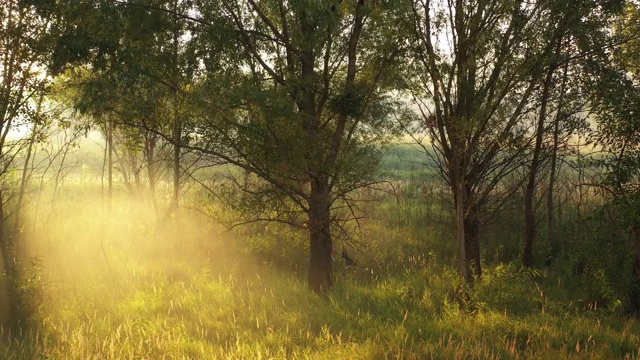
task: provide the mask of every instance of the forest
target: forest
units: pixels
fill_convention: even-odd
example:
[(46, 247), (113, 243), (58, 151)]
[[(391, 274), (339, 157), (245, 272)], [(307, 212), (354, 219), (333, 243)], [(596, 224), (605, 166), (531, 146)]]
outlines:
[(1, 0), (0, 9), (0, 359), (640, 359), (640, 2), (617, 0)]

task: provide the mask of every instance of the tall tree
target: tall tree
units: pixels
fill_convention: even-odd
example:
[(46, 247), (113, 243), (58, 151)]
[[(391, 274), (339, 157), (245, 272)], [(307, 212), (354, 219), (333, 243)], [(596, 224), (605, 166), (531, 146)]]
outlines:
[(423, 118), (422, 129), (428, 133), (435, 152), (435, 159), (445, 180), (451, 188), (456, 217), (456, 237), (460, 274), (468, 283), (481, 274), (479, 231), (481, 210), (488, 196), (504, 176), (518, 167), (530, 134), (523, 124), (533, 111), (532, 97), (541, 85), (551, 64), (556, 43), (569, 29), (578, 25), (583, 17), (606, 6), (596, 1), (549, 2), (545, 1), (492, 0), (436, 2), (429, 0), (416, 0), (412, 2), (411, 31), (415, 37), (415, 56), (412, 62), (415, 76), (411, 80), (411, 88)]
[[(372, 181), (370, 175), (377, 158), (371, 139), (382, 139), (390, 126), (386, 117), (390, 103), (384, 96), (385, 84), (399, 50), (397, 43), (392, 41), (393, 32), (385, 30), (384, 25), (393, 26), (392, 4), (361, 0), (353, 2), (280, 0), (249, 2), (221, 1), (223, 13), (228, 20), (240, 50), (237, 67), (242, 70), (232, 86), (234, 94), (228, 94), (228, 111), (217, 111), (215, 117), (203, 116), (202, 129), (207, 129), (199, 138), (204, 140), (217, 139), (218, 149), (203, 141), (195, 147), (202, 151), (213, 153), (262, 179), (263, 188), (245, 188), (245, 195), (263, 205), (272, 199), (271, 220), (283, 221), (307, 229), (309, 234), (310, 258), (308, 281), (312, 290), (322, 293), (333, 286), (332, 261), (333, 242), (332, 227), (336, 220), (335, 206), (351, 191)], [(214, 78), (207, 85), (218, 94), (226, 93), (217, 82), (221, 78)], [(201, 10), (204, 22), (215, 13), (203, 5)]]
[[(321, 292), (332, 287), (332, 207), (352, 190), (369, 182), (371, 169), (377, 157), (372, 140), (384, 137), (389, 124), (385, 116), (389, 104), (384, 95), (384, 85), (388, 80), (386, 75), (398, 53), (397, 44), (389, 40), (396, 34), (384, 25), (392, 26), (392, 4), (361, 0), (355, 2), (280, 0), (239, 2), (227, 0), (215, 1), (139, 1), (98, 2), (57, 0), (55, 8), (43, 3), (42, 11), (60, 10), (58, 48), (53, 57), (53, 67), (88, 62), (105, 82), (93, 82), (93, 91), (84, 92), (108, 108), (111, 91), (106, 85), (125, 80), (162, 84), (168, 89), (167, 104), (178, 98), (198, 115), (183, 133), (152, 130), (181, 150), (188, 149), (221, 158), (260, 178), (272, 194), (280, 194), (275, 202), (284, 206), (286, 215), (278, 214), (270, 220), (284, 221), (308, 229), (310, 241), (309, 285), (314, 291)], [(264, 193), (246, 188), (244, 194), (258, 200)], [(133, 97), (147, 105), (149, 99)], [(137, 123), (147, 128), (147, 118)], [(176, 40), (178, 53), (191, 55), (176, 57)], [(289, 214), (302, 213), (305, 219)]]
[(196, 24), (187, 16), (193, 9), (193, 2), (177, 0), (155, 1), (59, 1), (38, 3), (40, 11), (56, 19), (53, 35), (54, 41), (50, 65), (53, 74), (75, 67), (69, 73), (78, 94), (75, 98), (76, 108), (84, 113), (91, 113), (100, 124), (105, 118), (108, 131), (115, 124), (117, 128), (116, 133), (130, 133), (129, 139), (144, 141), (144, 153), (147, 157), (148, 176), (154, 205), (157, 211), (155, 188), (158, 174), (157, 159), (157, 146), (161, 137), (173, 146), (173, 155), (166, 165), (172, 170), (173, 190), (168, 211), (159, 221), (164, 223), (177, 208), (184, 169), (181, 163), (184, 155), (182, 144), (188, 136), (185, 128), (188, 123), (188, 107), (185, 102), (189, 87), (198, 79), (199, 62), (195, 58), (195, 49), (189, 45), (197, 35), (192, 33)]
[(10, 133), (28, 125), (32, 119), (37, 118), (40, 108), (38, 104), (47, 84), (47, 79), (43, 73), (38, 40), (47, 32), (47, 22), (31, 9), (20, 7), (17, 0), (9, 0), (0, 3), (0, 259), (2, 267), (10, 282), (10, 300), (9, 311), (10, 315), (17, 315), (16, 283), (18, 275), (16, 243), (14, 236), (9, 236), (7, 218), (11, 210), (8, 203), (11, 192), (7, 187), (7, 177), (16, 157), (19, 149), (25, 142), (13, 140)]
[[(528, 153), (524, 198), (524, 242), (522, 250), (522, 264), (527, 267), (534, 266), (534, 244), (537, 239), (540, 225), (537, 216), (540, 211), (537, 204), (545, 194), (546, 198), (547, 224), (546, 228), (548, 235), (547, 248), (552, 252), (556, 250), (558, 245), (555, 233), (555, 220), (558, 209), (555, 199), (556, 195), (555, 183), (557, 179), (563, 156), (566, 156), (571, 145), (573, 136), (582, 135), (588, 131), (589, 125), (584, 115), (588, 104), (579, 80), (580, 74), (584, 72), (581, 59), (588, 54), (582, 52), (572, 31), (583, 31), (569, 28), (563, 39), (559, 41), (539, 91), (539, 100), (537, 100), (535, 122), (531, 149)], [(597, 33), (607, 27), (602, 21), (597, 24), (592, 24), (592, 30)], [(548, 182), (543, 189), (544, 177), (548, 172)], [(598, 41), (600, 47), (606, 48), (609, 44)]]
[[(637, 58), (640, 53), (640, 40), (638, 36), (640, 28), (640, 10), (637, 4), (629, 3), (619, 20), (614, 25), (614, 37), (611, 42), (620, 45), (613, 48), (596, 50), (584, 59), (586, 72), (582, 80), (586, 92), (589, 96), (590, 107), (598, 124), (591, 140), (602, 147), (603, 155), (595, 161), (605, 170), (600, 185), (607, 190), (609, 202), (615, 214), (612, 218), (629, 234), (629, 253), (633, 263), (631, 276), (634, 282), (629, 287), (630, 306), (636, 311), (640, 310), (640, 214), (638, 210), (640, 203), (640, 188), (638, 184), (640, 177), (640, 139), (639, 135), (640, 123), (640, 63)], [(601, 36), (607, 37), (608, 33)]]
[(549, 103), (551, 89), (555, 68), (552, 66), (547, 70), (542, 87), (539, 113), (535, 130), (534, 148), (532, 154), (532, 158), (529, 166), (524, 198), (525, 225), (523, 253), (522, 264), (527, 267), (532, 267), (533, 263), (533, 245), (535, 237), (536, 228), (535, 207), (536, 182), (540, 168), (542, 167), (542, 143), (545, 133), (545, 125)]
[[(568, 136), (583, 133), (589, 126), (583, 115), (587, 106), (584, 89), (580, 85), (580, 74), (588, 73), (591, 66), (584, 63), (593, 63), (595, 53), (599, 61), (604, 61), (601, 54), (606, 53), (615, 47), (614, 39), (607, 35), (612, 20), (620, 12), (622, 0), (599, 4), (579, 3), (584, 9), (577, 8), (581, 14), (579, 21), (572, 12), (566, 19), (570, 22), (565, 23), (552, 56), (541, 91), (542, 95), (537, 116), (538, 120), (528, 172), (525, 193), (525, 220), (524, 243), (522, 255), (523, 266), (533, 266), (533, 246), (537, 233), (537, 223), (535, 211), (536, 183), (541, 177), (539, 173), (543, 168), (542, 163), (543, 157), (550, 157), (550, 173), (547, 197), (547, 228), (550, 248), (556, 248), (554, 234), (554, 183), (556, 179), (560, 141)], [(548, 133), (552, 136), (550, 153), (543, 156), (542, 141)], [(560, 7), (572, 11), (576, 8), (564, 8), (565, 4)]]

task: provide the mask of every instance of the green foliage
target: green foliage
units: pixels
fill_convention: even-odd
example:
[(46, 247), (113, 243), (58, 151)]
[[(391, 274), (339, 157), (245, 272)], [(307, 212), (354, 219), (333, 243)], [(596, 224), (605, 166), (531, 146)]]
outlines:
[[(639, 358), (640, 326), (637, 320), (618, 317), (615, 313), (590, 309), (572, 293), (560, 294), (552, 290), (566, 288), (556, 273), (542, 274), (518, 269), (514, 264), (485, 264), (485, 277), (476, 283), (471, 296), (471, 312), (460, 306), (458, 290), (462, 282), (448, 260), (451, 254), (442, 249), (443, 229), (421, 232), (407, 229), (420, 224), (387, 226), (383, 220), (367, 220), (366, 240), (353, 249), (346, 243), (357, 265), (347, 267), (337, 256), (335, 260), (336, 289), (323, 297), (311, 293), (303, 282), (306, 260), (305, 238), (283, 226), (258, 226), (220, 235), (219, 229), (192, 212), (181, 218), (180, 228), (169, 222), (158, 232), (147, 205), (133, 203), (119, 192), (110, 216), (104, 218), (96, 187), (85, 187), (66, 188), (62, 194), (65, 208), (59, 203), (51, 214), (34, 219), (36, 231), (28, 230), (26, 246), (42, 254), (31, 274), (40, 276), (31, 302), (34, 310), (27, 328), (13, 332), (2, 328), (0, 335), (10, 340), (0, 342), (0, 356), (4, 359), (45, 358), (88, 359), (155, 358), (324, 358), (339, 359), (404, 358), (408, 359), (437, 358)], [(385, 211), (394, 212), (395, 202)]]
[(562, 259), (555, 267), (563, 276), (575, 279), (576, 283), (573, 288), (588, 307), (595, 307), (612, 311), (630, 310), (632, 306), (630, 297), (637, 284), (632, 271), (633, 267), (634, 255), (630, 250), (629, 236), (623, 222), (626, 215), (615, 212), (616, 208), (606, 205), (599, 208), (583, 221), (578, 219), (570, 231), (567, 239), (562, 245)]
[[(30, 318), (23, 332), (0, 331), (1, 358), (359, 358), (640, 358), (640, 326), (636, 319), (624, 319), (621, 312), (639, 291), (627, 237), (638, 226), (640, 197), (633, 184), (639, 176), (636, 40), (608, 56), (607, 20), (620, 8), (597, 2), (543, 2), (524, 7), (518, 1), (461, 2), (453, 18), (443, 6), (410, 9), (418, 2), (250, 1), (22, 1), (28, 19), (39, 20), (31, 5), (52, 21), (49, 36), (27, 33), (28, 26), (7, 33), (10, 46), (23, 43), (48, 52), (51, 72), (62, 73), (71, 90), (63, 94), (80, 111), (94, 116), (98, 127), (117, 122), (117, 141), (135, 156), (145, 151), (150, 136), (190, 150), (207, 157), (195, 167), (222, 160), (236, 166), (196, 173), (207, 194), (186, 186), (182, 202), (191, 208), (154, 223), (157, 208), (118, 198), (108, 214), (98, 203), (97, 191), (68, 187), (61, 203), (50, 204), (51, 212), (26, 221), (24, 250), (34, 262), (22, 261), (22, 275), (14, 279)], [(556, 200), (564, 208), (562, 252), (546, 270), (521, 270), (511, 262), (519, 250), (521, 199), (514, 195), (502, 203), (523, 168), (540, 73), (560, 65), (554, 57), (576, 49), (568, 75), (584, 74), (585, 79), (571, 79), (566, 87), (587, 89), (599, 128), (592, 138), (610, 154), (599, 159), (610, 198)], [(484, 275), (472, 284), (463, 284), (455, 269), (451, 186), (467, 185), (471, 204), (495, 202), (495, 214), (482, 214), (481, 234)], [(303, 285), (309, 252), (307, 216), (313, 204), (323, 211), (321, 222), (333, 222), (333, 267), (335, 290), (318, 297)], [(382, 151), (400, 127), (393, 119), (416, 120), (395, 90), (412, 91), (427, 115), (435, 104), (442, 113), (426, 117), (420, 131), (434, 135), (417, 156), (414, 147), (394, 147), (397, 158)], [(630, 5), (616, 33), (627, 37), (637, 32), (637, 9)], [(218, 215), (229, 224), (252, 224), (223, 234), (198, 212)], [(435, 182), (436, 170), (421, 167), (434, 160), (450, 183)], [(585, 219), (584, 208), (604, 199), (604, 206)], [(380, 183), (375, 171), (382, 162), (389, 182)], [(338, 254), (347, 249), (356, 264), (345, 264)], [(567, 132), (582, 122), (577, 117), (565, 119)], [(38, 78), (30, 89), (42, 90)], [(20, 115), (40, 115), (27, 108)], [(166, 184), (159, 175), (159, 194)]]
[(366, 106), (366, 88), (355, 88), (331, 98), (328, 105), (329, 110), (338, 115), (357, 118), (362, 116), (365, 111), (364, 107)]
[(483, 278), (475, 284), (473, 288), (471, 301), (473, 307), (477, 307), (481, 311), (487, 309), (502, 311), (510, 314), (521, 315), (533, 313), (538, 311), (539, 304), (536, 303), (538, 295), (534, 279), (540, 275), (539, 271), (523, 268), (519, 268), (513, 263), (500, 264), (483, 272)]

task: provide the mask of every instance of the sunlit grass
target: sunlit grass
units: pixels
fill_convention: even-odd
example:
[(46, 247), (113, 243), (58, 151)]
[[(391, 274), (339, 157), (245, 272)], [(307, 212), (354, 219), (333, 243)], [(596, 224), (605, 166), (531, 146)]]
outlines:
[(0, 359), (305, 359), (500, 359), (533, 358), (606, 359), (621, 358), (640, 359), (640, 323), (635, 319), (620, 318), (599, 310), (589, 311), (579, 304), (543, 295), (552, 279), (521, 272), (514, 266), (488, 267), (484, 282), (474, 291), (473, 306), (466, 308), (455, 295), (459, 280), (449, 264), (422, 243), (437, 240), (432, 233), (418, 239), (413, 232), (370, 222), (370, 240), (357, 256), (357, 266), (348, 268), (335, 259), (336, 287), (327, 297), (317, 296), (307, 289), (302, 272), (283, 269), (263, 257), (275, 248), (281, 256), (301, 251), (295, 243), (277, 243), (273, 233), (264, 233), (262, 258), (250, 250), (259, 239), (236, 238), (209, 225), (210, 221), (187, 212), (158, 228), (153, 212), (146, 206), (118, 197), (109, 214), (99, 198), (87, 194), (61, 203), (55, 213), (44, 218), (32, 219), (27, 224), (40, 224), (25, 228), (29, 253), (36, 259), (26, 273), (38, 285), (31, 289), (33, 316), (22, 330), (1, 329)]

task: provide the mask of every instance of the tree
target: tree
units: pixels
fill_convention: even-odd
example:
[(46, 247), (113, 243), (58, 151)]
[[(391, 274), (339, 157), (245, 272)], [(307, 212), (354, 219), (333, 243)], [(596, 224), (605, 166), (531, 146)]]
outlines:
[(614, 214), (611, 218), (629, 234), (629, 252), (633, 263), (631, 276), (633, 280), (628, 294), (631, 308), (637, 311), (640, 307), (640, 214), (638, 210), (640, 203), (640, 189), (637, 184), (640, 177), (640, 138), (638, 137), (640, 125), (640, 89), (639, 85), (640, 75), (640, 63), (637, 56), (640, 49), (640, 41), (638, 37), (640, 11), (637, 4), (629, 3), (615, 25), (615, 35), (611, 42), (619, 45), (608, 50), (594, 51), (585, 61), (586, 74), (582, 80), (585, 91), (589, 96), (589, 104), (597, 122), (597, 127), (591, 139), (602, 148), (604, 156), (595, 160), (605, 172), (599, 185), (605, 190), (609, 201), (608, 206)]
[[(595, 11), (584, 11), (579, 21), (574, 21), (568, 25), (557, 43), (542, 86), (533, 149), (529, 162), (525, 193), (525, 219), (524, 244), (522, 254), (523, 265), (529, 267), (533, 266), (533, 245), (538, 232), (537, 225), (535, 203), (537, 183), (541, 178), (541, 172), (545, 167), (546, 157), (549, 161), (549, 185), (547, 191), (547, 218), (548, 244), (550, 249), (557, 249), (558, 244), (555, 235), (554, 222), (556, 210), (554, 203), (554, 184), (558, 173), (560, 149), (561, 142), (567, 147), (568, 137), (578, 134), (578, 136), (588, 132), (589, 125), (584, 115), (588, 107), (588, 102), (584, 95), (590, 89), (581, 87), (581, 75), (590, 72), (588, 64), (606, 60), (600, 55), (617, 47), (611, 37), (607, 35), (611, 20), (619, 13), (621, 2), (612, 2), (604, 4), (594, 4), (602, 7)], [(543, 141), (551, 144), (550, 149), (545, 149), (542, 142), (547, 135), (553, 138)], [(578, 143), (578, 155), (582, 151)]]
[(558, 171), (558, 158), (563, 155), (561, 146), (567, 144), (572, 136), (588, 127), (584, 119), (580, 114), (584, 111), (586, 104), (576, 80), (572, 80), (580, 70), (579, 63), (571, 57), (576, 56), (574, 42), (559, 38), (552, 60), (547, 69), (541, 87), (536, 95), (536, 112), (532, 131), (531, 150), (526, 152), (527, 162), (526, 166), (524, 200), (524, 243), (522, 249), (522, 265), (531, 268), (534, 264), (534, 244), (538, 233), (537, 208), (536, 204), (539, 199), (542, 181), (546, 170), (549, 174), (548, 185), (546, 189), (547, 205), (547, 229), (549, 237), (548, 245), (550, 249), (555, 248), (554, 228), (554, 185)]
[[(233, 1), (221, 1), (221, 6), (239, 48), (235, 73), (221, 85), (221, 76), (210, 77), (204, 86), (210, 94), (214, 93), (217, 103), (208, 105), (206, 112), (217, 116), (202, 116), (198, 140), (192, 148), (215, 155), (257, 176), (262, 181), (244, 189), (245, 204), (262, 205), (262, 220), (273, 220), (285, 222), (308, 231), (310, 247), (309, 286), (313, 291), (322, 292), (332, 287), (332, 227), (337, 221), (336, 214), (338, 203), (345, 200), (350, 192), (373, 181), (370, 175), (377, 159), (373, 140), (385, 138), (391, 126), (387, 116), (391, 102), (385, 96), (385, 83), (399, 51), (397, 43), (391, 41), (393, 32), (383, 30), (385, 25), (393, 26), (392, 5), (361, 0), (354, 2), (320, 1), (250, 1), (246, 5)], [(218, 11), (204, 6), (200, 10), (206, 23), (215, 23), (210, 17)], [(207, 72), (220, 74), (220, 67)], [(220, 103), (227, 105), (220, 110)]]
[[(150, 130), (175, 146), (174, 169), (179, 166), (180, 151), (187, 149), (222, 159), (260, 178), (277, 204), (285, 205), (286, 213), (302, 212), (306, 218), (270, 216), (271, 220), (284, 221), (309, 230), (310, 250), (309, 285), (319, 293), (332, 287), (332, 239), (333, 207), (354, 189), (371, 181), (369, 174), (376, 158), (372, 139), (383, 138), (390, 125), (386, 117), (390, 102), (385, 100), (384, 89), (387, 74), (399, 52), (396, 44), (389, 39), (395, 34), (382, 26), (392, 24), (391, 5), (361, 0), (351, 4), (334, 1), (250, 1), (246, 4), (233, 1), (164, 1), (70, 2), (40, 3), (40, 11), (58, 14), (58, 46), (52, 57), (52, 68), (88, 63), (101, 80), (83, 92), (95, 98), (98, 109), (106, 109), (113, 95), (135, 84), (153, 93), (153, 83), (164, 85), (166, 92), (159, 103), (150, 102), (148, 97), (131, 97), (142, 104), (173, 104), (168, 123), (174, 125), (171, 133), (150, 125), (146, 117), (129, 124)], [(176, 110), (187, 108), (195, 114), (188, 125)], [(245, 194), (258, 199), (265, 194), (245, 188)], [(131, 82), (124, 86), (114, 86), (123, 80)], [(179, 180), (174, 170), (174, 185)]]
[(45, 90), (48, 80), (42, 73), (41, 55), (38, 41), (47, 31), (47, 22), (31, 9), (20, 7), (17, 0), (7, 0), (0, 5), (0, 255), (3, 271), (9, 281), (9, 315), (18, 316), (17, 287), (18, 273), (16, 237), (10, 232), (7, 219), (12, 210), (9, 200), (12, 196), (7, 181), (7, 176), (21, 147), (25, 146), (28, 142), (12, 139), (10, 133), (28, 125), (39, 116), (39, 100)]
[(422, 131), (427, 132), (435, 152), (435, 159), (445, 180), (451, 188), (455, 207), (456, 235), (460, 273), (468, 284), (481, 275), (479, 232), (481, 211), (489, 195), (505, 176), (519, 167), (531, 134), (523, 124), (531, 117), (533, 108), (532, 97), (544, 81), (545, 75), (552, 64), (554, 51), (558, 42), (569, 30), (579, 25), (582, 17), (604, 7), (597, 2), (493, 1), (468, 1), (462, 0), (446, 3), (419, 0), (413, 1), (410, 28), (416, 44), (412, 64), (413, 70), (410, 87), (422, 115)]
[[(187, 132), (189, 113), (185, 99), (188, 95), (188, 89), (198, 78), (199, 63), (195, 58), (195, 49), (189, 45), (195, 37), (192, 24), (186, 16), (193, 8), (192, 2), (176, 0), (156, 1), (118, 1), (114, 2), (72, 1), (59, 0), (55, 2), (37, 3), (39, 11), (56, 19), (55, 23), (49, 67), (55, 75), (66, 71), (77, 93), (74, 97), (75, 105), (80, 112), (91, 114), (98, 124), (102, 124), (109, 144), (115, 135), (140, 142), (136, 145), (129, 141), (127, 149), (132, 150), (137, 146), (144, 149), (149, 185), (153, 203), (158, 213), (155, 192), (158, 173), (157, 158), (160, 139), (166, 140), (173, 148), (170, 166), (173, 176), (173, 192), (169, 209), (163, 217), (157, 220), (163, 224), (179, 205), (179, 193), (184, 177), (183, 159), (185, 154), (182, 144), (190, 136)], [(114, 146), (109, 146), (108, 154), (112, 154), (121, 162), (120, 154), (111, 150)]]

